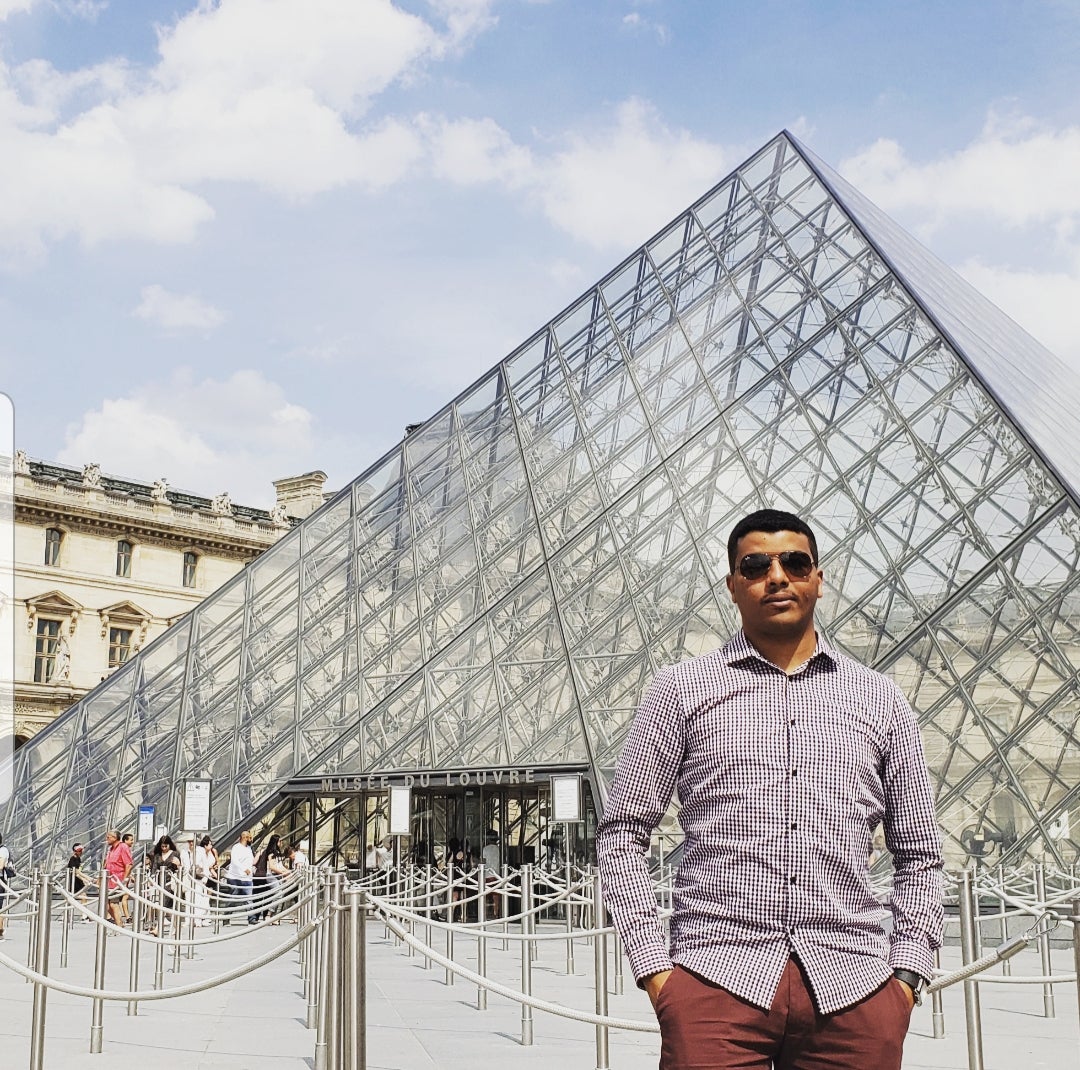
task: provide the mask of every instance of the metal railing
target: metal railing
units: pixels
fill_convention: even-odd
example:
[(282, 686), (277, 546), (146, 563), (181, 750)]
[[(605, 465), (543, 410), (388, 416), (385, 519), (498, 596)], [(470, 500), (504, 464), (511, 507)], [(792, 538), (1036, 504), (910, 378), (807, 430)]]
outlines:
[[(367, 937), (369, 922), (381, 925), (386, 938), (445, 971), (445, 985), (461, 981), (476, 986), (476, 1009), (486, 1011), (489, 994), (511, 1000), (521, 1006), (521, 1045), (535, 1043), (534, 1012), (554, 1015), (594, 1027), (597, 1070), (610, 1067), (610, 1030), (658, 1033), (656, 1020), (610, 1016), (609, 995), (624, 992), (623, 962), (617, 932), (608, 924), (597, 873), (568, 866), (555, 873), (526, 867), (488, 874), (482, 866), (469, 873), (408, 867), (350, 883), (344, 874), (307, 868), (280, 894), (240, 905), (243, 915), (269, 906), (291, 916), (297, 928), (287, 939), (216, 976), (186, 985), (164, 986), (163, 958), (171, 950), (173, 976), (180, 974), (182, 958), (208, 945), (237, 941), (273, 923), (274, 918), (222, 932), (225, 921), (237, 917), (235, 903), (215, 899), (196, 917), (194, 891), (182, 885), (166, 889), (139, 875), (130, 891), (134, 928), (119, 928), (106, 920), (107, 882), (100, 880), (95, 911), (60, 881), (38, 872), (15, 888), (4, 914), (28, 922), (26, 966), (0, 952), (0, 963), (34, 984), (30, 1070), (42, 1067), (48, 991), (56, 990), (91, 1001), (90, 1051), (102, 1051), (102, 1008), (107, 1001), (126, 1002), (131, 1015), (143, 1002), (187, 996), (235, 980), (297, 949), (306, 1008), (306, 1026), (315, 1032), (315, 1070), (366, 1070)], [(1053, 985), (1075, 985), (1080, 967), (1080, 886), (1072, 873), (1038, 866), (1010, 872), (964, 870), (948, 884), (947, 939), (960, 941), (962, 967), (948, 972), (937, 970), (930, 987), (935, 1038), (946, 1035), (941, 992), (950, 985), (963, 984), (969, 1070), (983, 1070), (979, 986), (988, 983), (1039, 986), (1043, 1015), (1054, 1016)], [(565, 943), (565, 973), (580, 977), (576, 948), (588, 943), (592, 950), (593, 1009), (570, 1006), (534, 993), (534, 967), (543, 947)], [(77, 917), (96, 924), (93, 984), (85, 987), (50, 976), (50, 935), (59, 924), (64, 967), (69, 930)], [(125, 991), (104, 988), (109, 933), (130, 939), (129, 982)], [(520, 985), (504, 984), (489, 977), (489, 951), (509, 952), (520, 960)], [(1053, 974), (1049, 949), (1056, 930), (1071, 937), (1075, 971)], [(140, 949), (153, 948), (155, 961), (153, 988), (139, 988)], [(1040, 955), (1038, 973), (1013, 974), (1015, 956), (1031, 947)], [(671, 887), (666, 873), (655, 889), (661, 918), (670, 913)], [(455, 958), (457, 947), (475, 948), (475, 970)], [(445, 946), (433, 946), (440, 931)]]

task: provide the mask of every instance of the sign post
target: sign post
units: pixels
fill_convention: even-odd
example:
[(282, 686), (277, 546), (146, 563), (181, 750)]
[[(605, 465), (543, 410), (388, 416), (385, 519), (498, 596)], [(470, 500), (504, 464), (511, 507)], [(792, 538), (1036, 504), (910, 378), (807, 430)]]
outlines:
[(400, 870), (401, 860), (401, 837), (411, 835), (411, 786), (392, 786), (388, 789), (390, 793), (389, 808), (389, 823), (388, 832), (394, 839), (394, 866), (396, 870)]
[(571, 846), (571, 824), (582, 821), (582, 774), (561, 774), (551, 776), (552, 821), (563, 825), (565, 862), (569, 863), (572, 857)]
[(139, 805), (136, 838), (137, 842), (151, 842), (154, 838), (155, 816), (155, 807), (151, 805)]
[(184, 829), (190, 832), (208, 832), (210, 828), (210, 809), (212, 781), (208, 778), (184, 779), (183, 786), (182, 815), (181, 824)]

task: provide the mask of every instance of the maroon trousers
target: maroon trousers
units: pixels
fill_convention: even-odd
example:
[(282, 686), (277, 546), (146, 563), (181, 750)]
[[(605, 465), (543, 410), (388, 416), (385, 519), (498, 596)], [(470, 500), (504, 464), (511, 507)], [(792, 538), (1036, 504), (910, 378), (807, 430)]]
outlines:
[(656, 1009), (662, 1036), (660, 1070), (900, 1070), (903, 1044), (910, 1017), (909, 999), (902, 984), (893, 978), (857, 1004), (826, 1016), (818, 1013), (800, 967), (794, 958), (788, 960), (770, 1010), (766, 1011), (677, 966), (660, 991)]

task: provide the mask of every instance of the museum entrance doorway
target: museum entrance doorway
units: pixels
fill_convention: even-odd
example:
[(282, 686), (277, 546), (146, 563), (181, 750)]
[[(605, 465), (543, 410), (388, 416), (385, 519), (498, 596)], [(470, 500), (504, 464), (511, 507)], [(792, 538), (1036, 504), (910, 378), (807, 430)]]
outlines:
[[(388, 840), (393, 859), (424, 865), (438, 865), (451, 850), (464, 852), (474, 864), (480, 862), (485, 846), (498, 845), (500, 864), (516, 868), (525, 862), (551, 869), (563, 867), (567, 857), (581, 865), (594, 861), (596, 813), (589, 779), (583, 766), (547, 768), (429, 771), (364, 775), (356, 777), (307, 778), (290, 782), (279, 805), (260, 824), (256, 838), (276, 832), (289, 842), (309, 841), (309, 860), (356, 874), (364, 872), (372, 846)], [(564, 783), (574, 774), (579, 778), (581, 821), (557, 822), (552, 796), (552, 776)], [(390, 838), (390, 787), (410, 788), (409, 834)]]

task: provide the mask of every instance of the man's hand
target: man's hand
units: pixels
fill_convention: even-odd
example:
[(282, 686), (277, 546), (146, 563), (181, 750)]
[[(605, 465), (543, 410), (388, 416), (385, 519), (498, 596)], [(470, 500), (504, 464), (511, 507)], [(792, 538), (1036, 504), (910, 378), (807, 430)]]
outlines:
[(671, 970), (666, 970), (653, 974), (647, 978), (644, 986), (655, 1012), (657, 1000), (661, 990), (673, 971)]
[(909, 1010), (913, 1009), (915, 1005), (915, 995), (914, 991), (910, 985), (898, 977), (894, 977), (894, 981), (900, 985), (908, 1002)]

